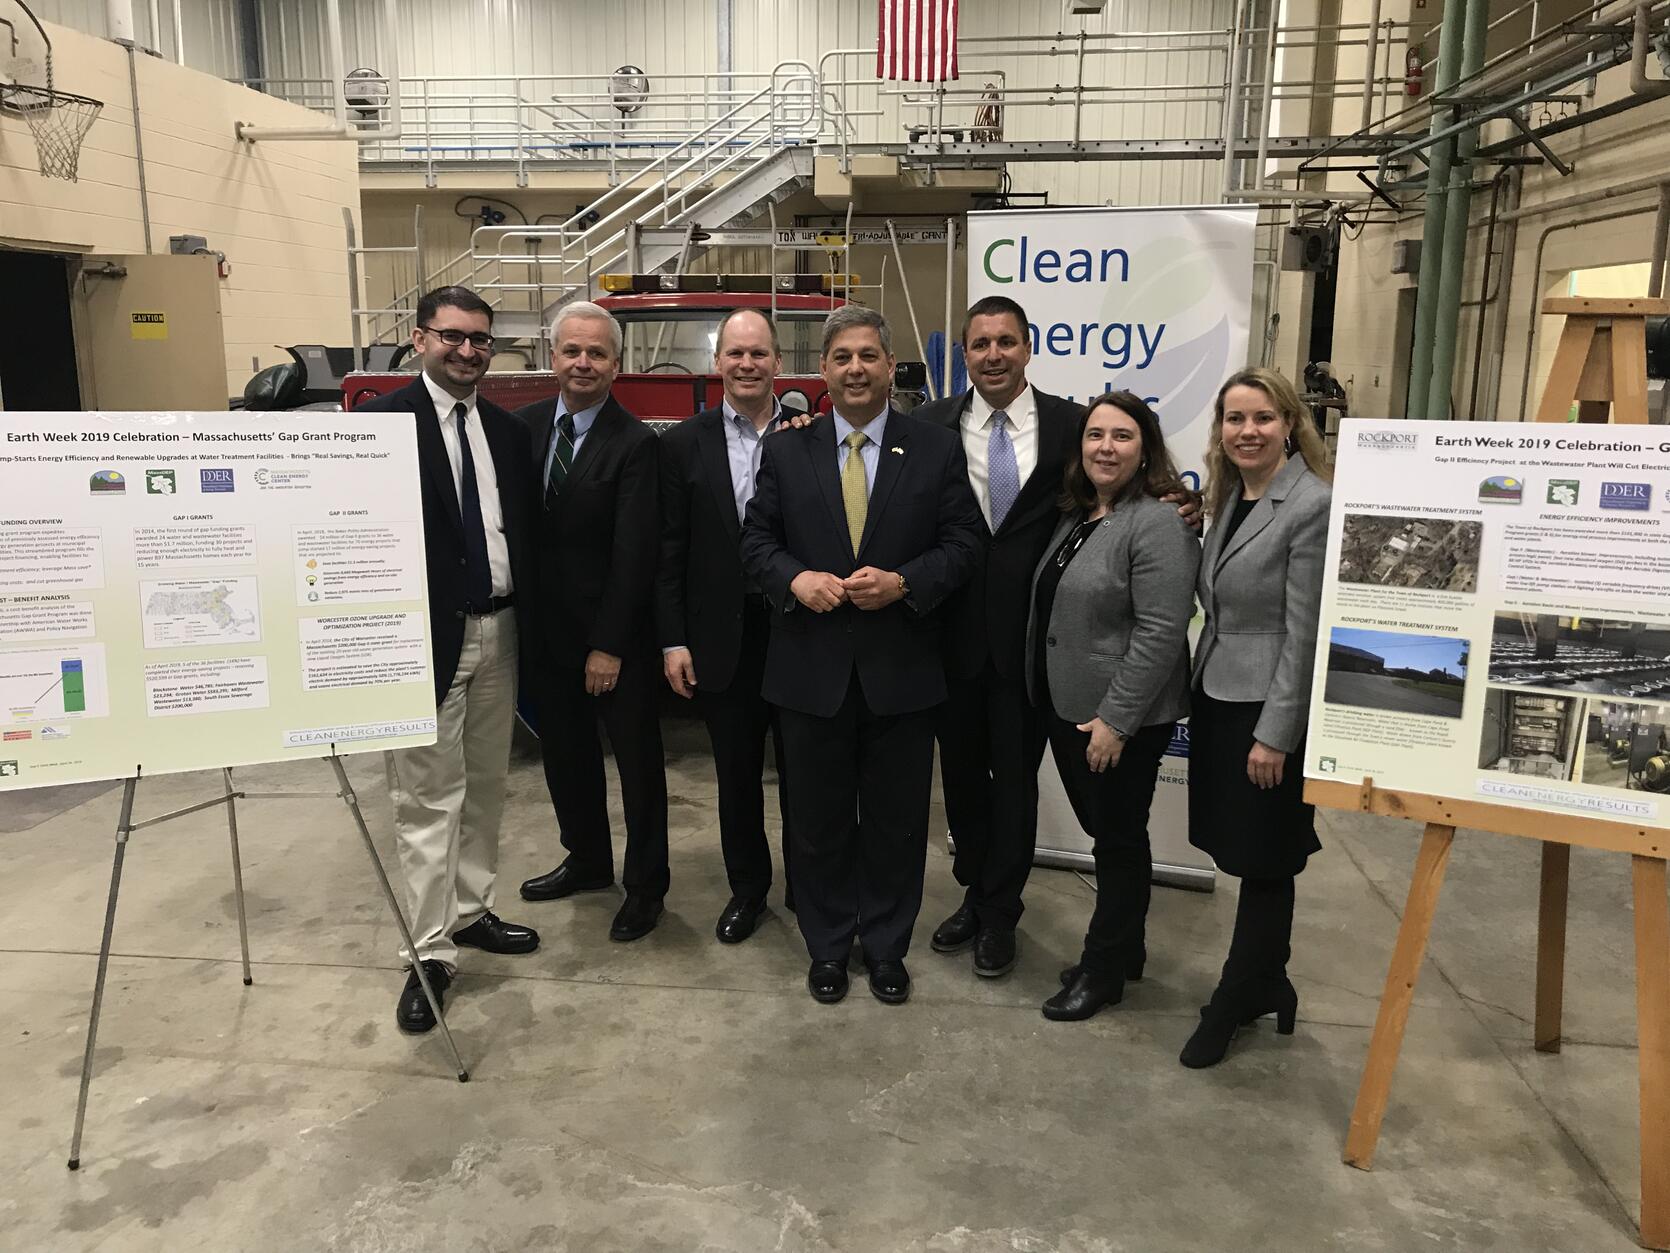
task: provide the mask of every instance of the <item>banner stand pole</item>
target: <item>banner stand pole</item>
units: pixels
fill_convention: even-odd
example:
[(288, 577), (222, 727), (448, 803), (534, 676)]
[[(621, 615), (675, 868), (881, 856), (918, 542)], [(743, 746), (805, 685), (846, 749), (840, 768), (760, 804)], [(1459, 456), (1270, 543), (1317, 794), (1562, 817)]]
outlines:
[(116, 837), (113, 866), (80, 1082), (71, 1149), (67, 1165), (69, 1170), (78, 1171), (80, 1166), (80, 1148), (89, 1093), (93, 1062), (106, 978), (119, 890), (127, 842), (132, 829), (131, 816), (139, 774), (137, 768), (135, 774), (125, 779)]
[(338, 794), (347, 806), (355, 821), (390, 909), (396, 919), (415, 974), (455, 1061), (457, 1078), (460, 1083), (468, 1083), (469, 1076), (445, 1019), (440, 1002), (435, 995), (418, 954), (408, 925), (377, 852), (376, 847), (341, 759), (332, 743), (330, 755), (326, 759), (335, 771), (340, 790)]
[(235, 804), (238, 799), (296, 799), (312, 797), (334, 797), (343, 801), (351, 814), (372, 863), (383, 894), (398, 925), (407, 953), (414, 956), (413, 968), (453, 1058), (459, 1083), (468, 1082), (470, 1078), (421, 961), (415, 959), (415, 944), (341, 760), (333, 742), (327, 761), (335, 772), (338, 784), (337, 791), (309, 792), (248, 792), (236, 790), (231, 767), (222, 767), (222, 795), (135, 823), (131, 818), (142, 767), (136, 765), (134, 774), (125, 779), (116, 835), (115, 851), (81, 1075), (68, 1167), (72, 1171), (80, 1170), (82, 1141), (120, 887), (127, 845), (132, 832), (219, 805), (227, 807), (244, 985), (251, 986), (252, 982)]
[(238, 794), (234, 789), (231, 767), (223, 767), (222, 771), (234, 882), (234, 895), (239, 932), (243, 982), (245, 987), (253, 985), (248, 938), (245, 901), (237, 825), (236, 804)]

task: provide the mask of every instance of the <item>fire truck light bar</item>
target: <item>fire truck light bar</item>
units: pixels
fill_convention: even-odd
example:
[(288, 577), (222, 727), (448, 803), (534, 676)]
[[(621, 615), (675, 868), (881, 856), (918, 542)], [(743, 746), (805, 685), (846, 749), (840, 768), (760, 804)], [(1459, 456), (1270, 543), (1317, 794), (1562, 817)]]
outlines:
[(840, 292), (861, 282), (858, 274), (684, 274), (627, 274), (611, 273), (600, 275), (599, 286), (604, 292), (618, 294), (695, 293), (766, 293), (770, 292), (811, 294)]

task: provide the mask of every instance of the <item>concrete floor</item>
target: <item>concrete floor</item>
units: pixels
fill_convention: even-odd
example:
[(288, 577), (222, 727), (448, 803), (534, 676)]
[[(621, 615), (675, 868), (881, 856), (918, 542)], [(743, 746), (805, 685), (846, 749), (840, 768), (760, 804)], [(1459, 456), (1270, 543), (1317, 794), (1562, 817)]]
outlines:
[[(615, 894), (527, 907), (514, 886), (558, 857), (540, 771), (526, 760), (515, 767), (503, 855), (504, 916), (540, 927), (545, 947), (523, 959), (467, 953), (449, 1015), (474, 1081), (452, 1080), (438, 1034), (414, 1042), (395, 1030), (396, 936), (346, 812), (333, 800), (248, 802), (240, 810), (256, 986), (241, 987), (224, 825), (215, 810), (135, 834), (130, 849), (80, 1174), (64, 1170), (119, 792), (8, 796), (1, 807), (0, 948), (0, 1248), (24, 1250), (721, 1250), (1089, 1253), (1243, 1248), (1630, 1250), (1638, 1182), (1630, 888), (1626, 858), (1576, 852), (1564, 1053), (1545, 1057), (1529, 1048), (1538, 850), (1529, 842), (1465, 833), (1458, 841), (1373, 1173), (1349, 1170), (1338, 1160), (1419, 832), (1409, 824), (1325, 814), (1324, 851), (1301, 880), (1293, 975), (1302, 999), (1294, 1038), (1260, 1025), (1216, 1071), (1186, 1072), (1174, 1060), (1220, 963), (1234, 910), (1233, 881), (1214, 895), (1157, 890), (1150, 925), (1150, 978), (1088, 1024), (1050, 1024), (1037, 1013), (1088, 917), (1092, 890), (1070, 872), (1035, 873), (1017, 972), (992, 983), (927, 948), (927, 933), (958, 899), (942, 845), (933, 849), (908, 1006), (882, 1007), (858, 984), (842, 1006), (816, 1006), (804, 991), (805, 953), (781, 910), (743, 947), (721, 948), (710, 931), (725, 898), (706, 748), (698, 726), (669, 723), (674, 879), (668, 914), (652, 938), (627, 946), (606, 940)], [(214, 775), (147, 779), (139, 796), (142, 816), (208, 796)], [(390, 827), (378, 759), (356, 758), (351, 771), (383, 847)], [(242, 770), (249, 790), (325, 787), (325, 766)]]

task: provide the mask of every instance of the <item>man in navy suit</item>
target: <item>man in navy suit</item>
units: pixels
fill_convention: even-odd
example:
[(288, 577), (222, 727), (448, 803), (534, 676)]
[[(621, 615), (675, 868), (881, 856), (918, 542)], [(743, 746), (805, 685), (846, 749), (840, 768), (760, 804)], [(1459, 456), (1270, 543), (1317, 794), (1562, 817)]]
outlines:
[(933, 755), (933, 711), (947, 696), (936, 607), (971, 574), (980, 552), (980, 517), (957, 434), (893, 411), (888, 402), (894, 365), (888, 325), (878, 312), (850, 304), (831, 314), (824, 328), (821, 368), (835, 411), (804, 428), (774, 434), (764, 445), (755, 495), (748, 507), (741, 543), (745, 569), (764, 589), (773, 612), (762, 694), (779, 709), (790, 786), (792, 874), (799, 923), (811, 958), (807, 987), (820, 1003), (840, 1001), (848, 989), (847, 960), (855, 935), (862, 943), (872, 993), (885, 1004), (903, 1003), (911, 985), (904, 963), (922, 895)]
[(412, 967), (397, 1006), (397, 1023), (405, 1032), (428, 1032), (436, 1023), (414, 967), (420, 961), (439, 1002), (452, 981), (461, 944), (497, 953), (531, 953), (540, 943), (536, 931), (502, 921), (493, 912), (500, 825), (511, 744), (518, 665), (518, 612), (532, 600), (528, 539), (534, 509), (533, 472), (525, 430), (513, 416), (476, 394), (493, 352), (492, 309), (467, 287), (445, 287), (426, 294), (419, 301), (412, 345), (423, 370), (413, 384), (360, 406), (360, 410), (412, 414), (418, 443), (437, 722), (437, 743), (384, 754), (415, 952), (401, 954)]

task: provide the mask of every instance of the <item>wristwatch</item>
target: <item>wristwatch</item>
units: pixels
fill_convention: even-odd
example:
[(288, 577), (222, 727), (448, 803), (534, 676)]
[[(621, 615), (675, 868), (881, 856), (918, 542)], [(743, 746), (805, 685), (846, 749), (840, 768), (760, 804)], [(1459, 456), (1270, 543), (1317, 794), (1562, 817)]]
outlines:
[(907, 582), (905, 578), (902, 574), (897, 574), (898, 586), (898, 590), (901, 596), (908, 596), (910, 590)]

